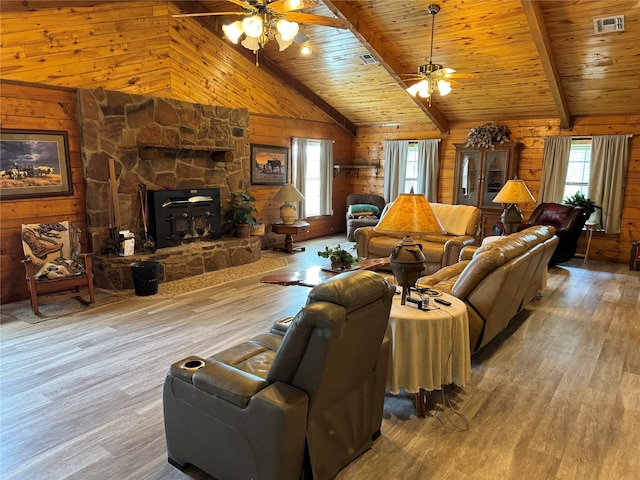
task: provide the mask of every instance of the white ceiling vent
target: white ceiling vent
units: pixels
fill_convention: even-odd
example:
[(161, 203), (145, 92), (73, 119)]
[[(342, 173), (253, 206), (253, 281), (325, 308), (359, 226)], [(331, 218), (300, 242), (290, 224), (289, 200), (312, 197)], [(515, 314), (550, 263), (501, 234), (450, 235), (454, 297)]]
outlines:
[(379, 63), (375, 57), (371, 54), (364, 54), (359, 56), (363, 64), (368, 65), (378, 64)]
[(616, 16), (597, 18), (593, 20), (595, 33), (598, 34), (623, 31), (625, 30), (624, 23), (624, 15), (616, 15)]

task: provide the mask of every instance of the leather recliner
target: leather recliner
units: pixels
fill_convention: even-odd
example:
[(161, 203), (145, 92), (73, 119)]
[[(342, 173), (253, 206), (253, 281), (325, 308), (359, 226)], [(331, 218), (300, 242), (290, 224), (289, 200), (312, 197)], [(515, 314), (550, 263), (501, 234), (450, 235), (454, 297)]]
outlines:
[[(576, 252), (579, 238), (582, 232), (584, 226), (589, 216), (583, 207), (549, 202), (539, 204), (531, 215), (528, 221), (523, 223), (518, 227), (519, 232), (532, 226), (541, 225), (552, 226), (555, 230), (555, 234), (559, 240), (558, 245), (549, 262), (549, 265), (554, 265), (568, 261), (573, 258)], [(494, 225), (493, 231), (494, 235), (501, 235), (504, 231), (502, 223), (499, 222)]]
[(298, 479), (309, 473), (316, 479), (328, 479), (370, 447), (380, 431), (390, 342), (385, 336), (391, 304), (395, 289), (381, 276), (369, 271), (355, 271), (339, 275), (313, 288), (309, 293), (305, 307), (284, 327), (285, 322), (276, 322), (269, 332), (207, 358), (189, 357), (172, 365), (165, 381), (163, 398), (166, 436), (169, 462), (180, 469), (191, 463), (219, 480), (260, 478), (277, 480)]

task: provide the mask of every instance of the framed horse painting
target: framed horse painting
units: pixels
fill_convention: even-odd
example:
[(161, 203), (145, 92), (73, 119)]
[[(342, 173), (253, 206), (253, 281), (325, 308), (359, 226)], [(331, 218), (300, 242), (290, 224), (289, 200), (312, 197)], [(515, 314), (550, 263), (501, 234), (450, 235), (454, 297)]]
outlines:
[(255, 185), (283, 185), (288, 182), (289, 159), (289, 147), (282, 147), (259, 145), (251, 145), (251, 183)]

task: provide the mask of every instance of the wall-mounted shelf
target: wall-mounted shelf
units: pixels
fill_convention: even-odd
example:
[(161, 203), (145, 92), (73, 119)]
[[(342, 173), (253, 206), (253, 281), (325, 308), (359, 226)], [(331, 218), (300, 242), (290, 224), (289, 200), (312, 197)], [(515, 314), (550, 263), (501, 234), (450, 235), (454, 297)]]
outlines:
[(378, 176), (379, 172), (379, 165), (359, 164), (348, 164), (350, 165), (342, 164), (334, 164), (334, 178), (338, 175), (343, 168), (345, 172), (346, 177), (350, 176), (351, 172), (355, 172), (357, 178), (359, 174), (360, 169), (373, 169), (376, 177)]
[(216, 146), (183, 144), (173, 146), (156, 144), (138, 144), (139, 150), (141, 158), (147, 158), (149, 153), (153, 150), (190, 151), (207, 152), (211, 152), (211, 160), (218, 162), (232, 162), (235, 157), (233, 148)]

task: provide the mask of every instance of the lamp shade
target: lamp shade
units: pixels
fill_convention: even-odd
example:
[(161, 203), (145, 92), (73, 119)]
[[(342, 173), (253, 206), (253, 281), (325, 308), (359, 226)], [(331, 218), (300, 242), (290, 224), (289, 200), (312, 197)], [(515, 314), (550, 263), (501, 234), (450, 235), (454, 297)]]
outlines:
[(393, 204), (374, 229), (381, 232), (388, 233), (395, 233), (399, 232), (407, 234), (444, 233), (445, 231), (442, 225), (434, 213), (426, 198), (423, 194), (410, 194), (400, 194), (393, 203)]
[(274, 201), (279, 202), (296, 202), (304, 200), (304, 196), (291, 184), (287, 183), (288, 184), (283, 185), (279, 191), (273, 199)]
[(516, 177), (512, 180), (508, 180), (493, 200), (494, 203), (518, 203), (535, 202), (535, 199), (526, 185), (524, 181)]

